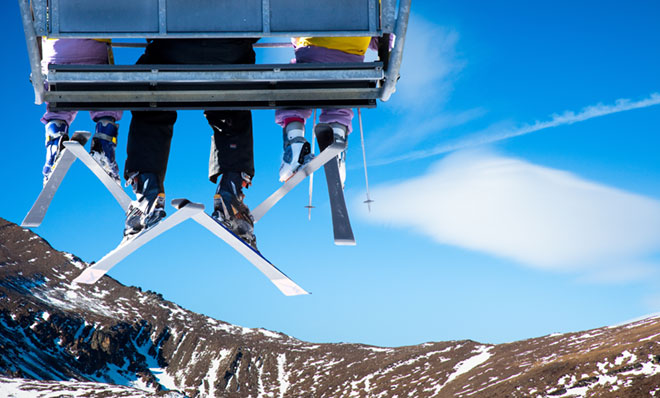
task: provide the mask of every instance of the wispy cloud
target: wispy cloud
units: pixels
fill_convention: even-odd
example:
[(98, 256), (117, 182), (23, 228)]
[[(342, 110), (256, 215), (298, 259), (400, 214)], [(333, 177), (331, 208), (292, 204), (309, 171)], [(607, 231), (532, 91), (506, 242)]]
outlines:
[(454, 30), (437, 25), (416, 14), (411, 14), (400, 74), (401, 78), (397, 85), (397, 92), (390, 101), (394, 106), (407, 110), (429, 109), (430, 104), (437, 106), (445, 103), (453, 90), (453, 83), (458, 74), (465, 67), (465, 61), (459, 58), (456, 48), (459, 38), (458, 33)]
[(472, 134), (462, 139), (440, 145), (430, 149), (410, 152), (401, 156), (377, 160), (370, 163), (374, 165), (383, 165), (405, 160), (415, 160), (455, 151), (461, 149), (471, 148), (546, 129), (580, 122), (607, 115), (660, 105), (660, 93), (652, 93), (649, 97), (638, 101), (633, 101), (629, 99), (619, 99), (612, 105), (600, 104), (586, 107), (579, 112), (567, 111), (561, 114), (554, 114), (548, 121), (537, 121), (530, 125), (512, 128), (503, 128), (499, 125), (494, 125), (478, 133)]
[(413, 150), (417, 144), (444, 130), (464, 124), (483, 115), (486, 110), (477, 108), (456, 112), (440, 112), (450, 98), (460, 73), (465, 67), (466, 61), (460, 57), (457, 48), (460, 35), (453, 29), (437, 25), (418, 14), (411, 14), (401, 69), (396, 93), (383, 108), (397, 116), (391, 119), (396, 121), (369, 133), (370, 150), (376, 158), (398, 152)]
[(393, 135), (391, 127), (386, 126), (374, 132), (373, 137), (378, 137), (378, 140), (373, 142), (368, 149), (376, 158), (390, 154), (396, 151), (398, 152), (411, 150), (418, 144), (426, 140), (431, 136), (438, 134), (444, 130), (463, 125), (482, 116), (486, 113), (484, 109), (476, 108), (461, 112), (444, 112), (437, 116), (429, 118), (427, 117), (416, 117), (406, 118), (405, 124), (397, 128), (399, 133)]
[(410, 227), (440, 243), (462, 247), (509, 259), (534, 267), (557, 270), (573, 270), (587, 272), (592, 280), (608, 281), (637, 279), (656, 270), (645, 258), (660, 251), (660, 201), (655, 200), (584, 180), (570, 173), (539, 166), (517, 159), (503, 157), (489, 152), (477, 151), (463, 151), (451, 155), (436, 164), (428, 174), (407, 181), (373, 188), (371, 197), (378, 199), (370, 214), (362, 213), (368, 221), (400, 227)]

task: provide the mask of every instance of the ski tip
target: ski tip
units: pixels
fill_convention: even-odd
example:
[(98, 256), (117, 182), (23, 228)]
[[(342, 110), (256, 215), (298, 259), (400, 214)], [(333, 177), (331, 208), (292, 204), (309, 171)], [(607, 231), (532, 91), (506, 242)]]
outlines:
[(353, 240), (347, 239), (335, 239), (334, 243), (338, 246), (356, 246), (356, 242), (353, 238)]
[(101, 270), (97, 270), (88, 268), (84, 271), (76, 278), (71, 282), (72, 285), (85, 284), (93, 284), (98, 281), (101, 277), (105, 275), (106, 271)]
[(174, 199), (171, 201), (171, 205), (177, 209), (180, 209), (187, 205), (187, 204), (192, 203), (190, 200), (183, 198), (176, 198), (178, 199)]
[(203, 210), (204, 209), (204, 205), (200, 203), (196, 203), (184, 198), (179, 198), (171, 200), (171, 205), (177, 209), (180, 209), (186, 206), (190, 205), (193, 207), (198, 208)]
[(79, 130), (80, 131), (75, 131), (73, 135), (71, 137), (71, 141), (76, 141), (80, 143), (80, 144), (84, 146), (92, 135), (91, 133), (92, 132)]
[(275, 279), (271, 279), (274, 285), (286, 296), (308, 295), (311, 294), (299, 286), (289, 278), (285, 276), (286, 277)]
[(91, 132), (83, 130), (76, 130), (74, 133), (74, 135), (79, 135), (84, 136), (88, 138), (91, 137)]

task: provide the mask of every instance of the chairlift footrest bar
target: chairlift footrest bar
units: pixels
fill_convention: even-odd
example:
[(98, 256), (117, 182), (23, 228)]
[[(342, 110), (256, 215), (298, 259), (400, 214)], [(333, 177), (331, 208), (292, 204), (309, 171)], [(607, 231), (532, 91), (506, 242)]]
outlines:
[(142, 110), (211, 109), (272, 109), (308, 107), (336, 108), (375, 107), (382, 90), (381, 86), (384, 75), (381, 62), (359, 63), (240, 65), (49, 65), (49, 90), (43, 95), (53, 110), (112, 110), (119, 109)]

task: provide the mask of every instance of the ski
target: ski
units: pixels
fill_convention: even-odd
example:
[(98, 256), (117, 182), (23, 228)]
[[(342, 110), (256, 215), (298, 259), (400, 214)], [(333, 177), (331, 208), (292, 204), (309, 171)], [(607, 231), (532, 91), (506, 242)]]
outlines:
[[(224, 241), (245, 258), (264, 274), (284, 295), (289, 296), (310, 294), (299, 286), (265, 258), (262, 254), (240, 238), (220, 222), (215, 219), (204, 212), (198, 212), (192, 216), (192, 219)], [(186, 199), (177, 199), (171, 203), (176, 207), (188, 206), (191, 202)]]
[(116, 248), (101, 259), (86, 269), (76, 278), (71, 282), (82, 284), (93, 284), (109, 271), (113, 267), (129, 255), (142, 246), (168, 230), (174, 227), (204, 210), (204, 205), (189, 202), (185, 204), (172, 215), (159, 222), (150, 228), (119, 244)]
[(85, 131), (76, 131), (73, 135), (70, 141), (64, 143), (65, 147), (61, 152), (54, 165), (50, 176), (30, 210), (20, 225), (26, 227), (38, 227), (42, 222), (54, 196), (72, 164), (76, 161), (76, 157), (70, 149), (66, 148), (66, 144), (72, 142), (81, 145), (85, 145), (92, 133)]
[(327, 164), (330, 160), (335, 158), (338, 154), (346, 148), (346, 142), (332, 142), (313, 159), (299, 170), (277, 190), (255, 208), (251, 213), (255, 223), (260, 219), (280, 200), (308, 176), (312, 174), (322, 166)]
[(126, 193), (121, 186), (121, 184), (110, 176), (97, 161), (93, 159), (91, 155), (85, 150), (84, 146), (77, 142), (73, 141), (64, 142), (64, 146), (69, 150), (90, 169), (109, 191), (125, 212), (126, 212), (131, 201), (130, 197)]
[[(333, 225), (334, 241), (336, 245), (355, 245), (356, 243), (350, 222), (339, 171), (338, 163), (334, 157), (333, 160), (324, 164), (324, 168), (330, 201), (332, 218)], [(319, 148), (322, 150), (328, 146), (336, 143), (332, 129), (319, 129), (316, 133)]]

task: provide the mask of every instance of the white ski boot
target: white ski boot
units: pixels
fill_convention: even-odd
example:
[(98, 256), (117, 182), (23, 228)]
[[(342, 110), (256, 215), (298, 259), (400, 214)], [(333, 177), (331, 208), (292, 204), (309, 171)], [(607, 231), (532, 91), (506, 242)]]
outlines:
[(287, 124), (283, 131), (283, 153), (282, 162), (279, 171), (279, 180), (284, 183), (295, 174), (300, 168), (313, 159), (311, 152), (311, 147), (309, 143), (304, 137), (304, 123), (295, 121)]

